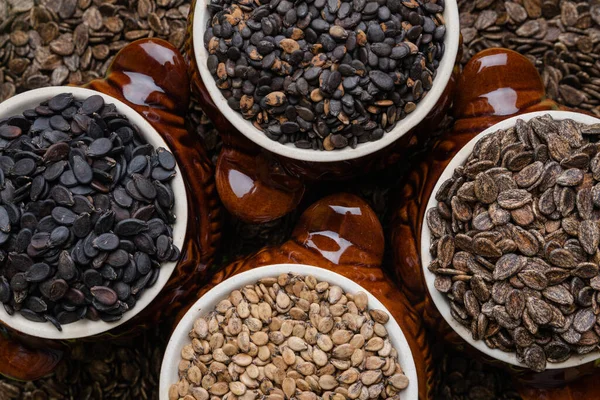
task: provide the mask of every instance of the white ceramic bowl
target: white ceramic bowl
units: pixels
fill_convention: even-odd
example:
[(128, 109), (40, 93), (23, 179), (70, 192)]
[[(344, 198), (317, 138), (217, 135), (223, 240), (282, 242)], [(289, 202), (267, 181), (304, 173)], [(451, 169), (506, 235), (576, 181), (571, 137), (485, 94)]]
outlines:
[[(434, 286), (435, 274), (426, 269), (433, 259), (429, 251), (431, 234), (425, 219), (422, 223), (421, 242), (421, 260), (427, 287), (436, 307), (446, 321), (461, 338), (485, 354), (500, 361), (517, 366), (527, 368), (525, 364), (518, 361), (515, 353), (507, 353), (498, 349), (491, 349), (482, 340), (474, 341), (469, 329), (462, 325), (452, 317), (450, 303), (445, 294), (438, 291)], [(443, 182), (450, 178), (457, 167), (463, 165), (473, 150), (475, 145), (482, 137), (499, 130), (507, 129), (514, 126), (519, 119), (527, 121), (538, 116), (549, 115), (556, 120), (571, 119), (580, 123), (591, 124), (600, 123), (600, 119), (585, 114), (563, 111), (543, 111), (524, 114), (502, 121), (478, 134), (459, 151), (450, 162), (438, 180), (430, 197), (427, 206), (427, 210), (438, 205), (435, 196)], [(600, 358), (600, 353), (594, 352), (585, 355), (572, 355), (567, 361), (559, 363), (547, 363), (547, 369), (563, 369), (582, 365)]]
[[(304, 275), (311, 275), (322, 281), (334, 283), (349, 293), (354, 293), (361, 291), (367, 293), (369, 308), (383, 310), (389, 312), (378, 299), (359, 285), (345, 277), (325, 269), (301, 264), (276, 264), (246, 271), (228, 279), (216, 286), (199, 299), (182, 318), (172, 335), (166, 349), (161, 369), (159, 395), (160, 400), (169, 400), (168, 393), (170, 386), (179, 381), (178, 366), (181, 356), (181, 348), (190, 342), (188, 334), (192, 330), (194, 321), (213, 309), (222, 300), (228, 297), (232, 291), (254, 283), (265, 277), (276, 277), (283, 273), (294, 273)], [(395, 319), (392, 316), (386, 325), (392, 345), (396, 348), (399, 354), (399, 362), (410, 382), (408, 387), (401, 394), (401, 399), (412, 400), (418, 398), (418, 385), (415, 365), (410, 348), (402, 331)]]
[(210, 0), (198, 0), (195, 5), (192, 32), (195, 39), (194, 48), (196, 63), (199, 69), (200, 75), (213, 101), (221, 112), (235, 128), (258, 145), (269, 151), (292, 159), (315, 162), (334, 162), (359, 158), (378, 151), (386, 147), (401, 137), (412, 129), (430, 113), (443, 93), (451, 77), (459, 46), (460, 26), (457, 0), (446, 0), (443, 15), (446, 23), (445, 52), (440, 63), (432, 88), (418, 104), (416, 109), (402, 120), (397, 122), (395, 126), (390, 132), (386, 132), (380, 140), (372, 142), (360, 143), (355, 150), (349, 147), (333, 151), (317, 151), (310, 149), (301, 149), (296, 147), (291, 143), (284, 145), (270, 139), (260, 130), (253, 126), (249, 120), (244, 119), (240, 113), (230, 108), (208, 69), (207, 64), (208, 53), (205, 48), (203, 39), (209, 17), (207, 5)]
[[(30, 321), (21, 316), (18, 312), (11, 316), (6, 313), (4, 307), (0, 306), (0, 321), (9, 327), (32, 336), (51, 339), (73, 339), (96, 335), (117, 327), (131, 319), (152, 302), (168, 281), (176, 266), (177, 262), (167, 262), (162, 264), (158, 280), (151, 288), (146, 289), (133, 309), (126, 312), (120, 321), (110, 322), (83, 320), (62, 326), (63, 332), (58, 331), (51, 323), (40, 323)], [(110, 96), (88, 89), (63, 86), (65, 87), (48, 87), (25, 92), (0, 103), (0, 118), (17, 115), (28, 109), (33, 108), (42, 102), (48, 100), (58, 94), (68, 92), (73, 94), (76, 99), (84, 99), (92, 95), (99, 95), (103, 97), (106, 103), (113, 103), (119, 112), (127, 117), (131, 123), (139, 128), (140, 133), (147, 141), (155, 147), (170, 148), (158, 133), (143, 117), (130, 107), (122, 102)], [(176, 175), (171, 182), (175, 197), (174, 212), (177, 218), (176, 222), (173, 227), (173, 243), (181, 250), (188, 222), (187, 213), (187, 200), (186, 191), (180, 169), (176, 165)]]

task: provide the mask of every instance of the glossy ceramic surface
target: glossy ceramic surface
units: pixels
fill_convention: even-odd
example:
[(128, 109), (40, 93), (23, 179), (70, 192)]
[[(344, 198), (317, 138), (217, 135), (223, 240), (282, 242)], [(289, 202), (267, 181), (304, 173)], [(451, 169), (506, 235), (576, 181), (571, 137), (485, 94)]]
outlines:
[[(52, 324), (31, 322), (17, 313), (12, 316), (8, 315), (4, 307), (0, 307), (0, 322), (19, 332), (42, 338), (67, 340), (91, 336), (105, 332), (125, 323), (133, 318), (153, 301), (166, 284), (176, 267), (177, 262), (166, 262), (161, 265), (160, 274), (156, 283), (145, 291), (137, 302), (135, 307), (124, 314), (122, 319), (111, 323), (100, 321), (82, 320), (63, 326), (62, 331), (58, 331)], [(83, 100), (90, 96), (98, 94), (98, 92), (88, 89), (73, 87), (48, 87), (25, 92), (10, 99), (0, 104), (0, 118), (18, 115), (61, 93), (71, 92), (76, 100)], [(138, 127), (141, 135), (147, 142), (155, 147), (170, 148), (156, 131), (143, 117), (121, 101), (101, 93), (106, 104), (114, 103), (118, 112), (126, 116), (133, 125)], [(187, 227), (188, 219), (187, 195), (183, 196), (175, 196), (174, 212), (177, 217), (177, 221), (173, 226), (173, 244), (182, 249)], [(187, 194), (179, 166), (176, 166), (176, 175), (171, 182), (173, 192)]]
[[(349, 279), (330, 270), (302, 264), (275, 264), (248, 270), (222, 282), (203, 295), (184, 316), (175, 329), (168, 343), (161, 367), (159, 400), (169, 400), (168, 392), (171, 385), (178, 382), (179, 378), (178, 364), (181, 359), (181, 348), (190, 342), (188, 334), (193, 329), (194, 321), (211, 310), (222, 300), (227, 298), (231, 292), (247, 285), (254, 285), (258, 280), (268, 277), (275, 277), (281, 274), (293, 273), (308, 276), (313, 276), (319, 280), (336, 284), (347, 293), (356, 293), (360, 291), (367, 293), (369, 309), (379, 309), (390, 313), (381, 302), (364, 288)], [(418, 399), (418, 385), (417, 374), (410, 348), (404, 334), (395, 319), (391, 318), (385, 326), (388, 332), (391, 343), (398, 352), (398, 361), (410, 382), (407, 388), (400, 393), (402, 399)]]
[[(422, 221), (421, 246), (421, 263), (425, 280), (429, 295), (432, 299), (438, 311), (442, 316), (447, 324), (465, 341), (486, 355), (499, 361), (524, 368), (528, 367), (518, 361), (515, 353), (508, 353), (501, 350), (488, 347), (483, 340), (474, 341), (470, 330), (453, 318), (451, 314), (450, 303), (445, 294), (438, 291), (434, 286), (435, 275), (426, 268), (433, 261), (429, 250), (431, 245), (431, 233), (425, 221)], [(570, 119), (583, 124), (595, 124), (600, 123), (600, 119), (584, 114), (567, 111), (540, 111), (521, 115), (506, 119), (490, 127), (477, 135), (458, 151), (441, 174), (426, 204), (426, 209), (435, 208), (438, 202), (435, 198), (435, 194), (446, 180), (451, 178), (456, 168), (463, 165), (473, 150), (476, 143), (483, 137), (500, 130), (504, 130), (513, 127), (518, 120), (528, 121), (533, 118), (544, 115), (550, 115), (556, 120)], [(547, 363), (546, 370), (571, 368), (588, 363), (600, 358), (600, 354), (596, 351), (585, 355), (573, 355), (567, 361), (559, 363)]]
[[(121, 101), (141, 115), (157, 132), (175, 155), (187, 193), (187, 229), (181, 250), (181, 257), (164, 288), (153, 301), (134, 318), (108, 333), (112, 338), (137, 334), (167, 318), (172, 317), (194, 297), (200, 283), (208, 278), (213, 258), (221, 237), (221, 211), (214, 183), (213, 169), (199, 138), (188, 133), (185, 127), (185, 116), (189, 102), (189, 81), (186, 64), (180, 53), (166, 41), (152, 39), (143, 39), (127, 46), (117, 54), (105, 78), (93, 81), (87, 87)], [(60, 360), (61, 354), (69, 349), (68, 342), (45, 340), (22, 334), (15, 335), (13, 331), (0, 328), (3, 343), (0, 347), (0, 373), (20, 379), (31, 380), (45, 375), (52, 371)]]
[[(409, 300), (422, 316), (424, 323), (441, 339), (469, 352), (472, 348), (443, 320), (427, 291), (420, 257), (422, 224), (428, 201), (441, 174), (452, 159), (474, 136), (493, 125), (512, 116), (529, 112), (560, 109), (558, 105), (545, 97), (542, 81), (534, 66), (524, 57), (512, 51), (504, 49), (490, 49), (475, 55), (465, 68), (458, 82), (460, 89), (456, 93), (454, 108), (455, 124), (452, 130), (444, 133), (432, 143), (431, 150), (421, 157), (414, 160), (397, 197), (397, 202), (391, 224), (395, 276)], [(529, 370), (513, 366), (509, 368), (521, 384), (530, 388), (530, 393), (537, 393), (533, 388), (562, 386), (592, 372), (594, 365), (589, 363), (582, 366), (565, 369), (548, 370), (542, 373), (533, 373)], [(509, 366), (486, 356), (485, 362), (495, 362), (500, 366)], [(471, 351), (473, 357), (481, 357), (481, 352)], [(530, 399), (546, 399), (547, 393)], [(508, 96), (499, 96), (498, 93), (508, 93)]]
[[(256, 223), (266, 222), (279, 218), (293, 210), (299, 203), (310, 182), (315, 181), (347, 179), (394, 164), (420, 148), (429, 140), (432, 130), (440, 123), (450, 106), (458, 72), (457, 60), (461, 58), (457, 28), (447, 35), (448, 43), (444, 63), (452, 64), (452, 68), (436, 78), (436, 101), (430, 92), (425, 104), (434, 103), (411, 129), (400, 128), (406, 119), (398, 124), (398, 132), (403, 131), (395, 139), (391, 136), (364, 146), (379, 146), (387, 140), (394, 141), (367, 155), (362, 154), (356, 150), (344, 150), (352, 153), (342, 161), (314, 162), (323, 152), (297, 149), (270, 141), (259, 131), (252, 127), (254, 134), (267, 141), (266, 147), (259, 146), (247, 138), (247, 129), (240, 133), (227, 117), (233, 112), (228, 105), (216, 105), (205, 83), (214, 85), (214, 79), (210, 76), (205, 80), (201, 72), (205, 67), (205, 58), (197, 56), (204, 50), (202, 36), (194, 43), (195, 30), (203, 30), (206, 23), (196, 22), (207, 16), (203, 13), (201, 18), (195, 18), (195, 10), (204, 12), (205, 8), (193, 3), (190, 12), (185, 52), (190, 63), (193, 89), (197, 93), (200, 104), (221, 134), (224, 143), (217, 163), (216, 178), (219, 193), (225, 207), (235, 216), (247, 222)], [(269, 146), (281, 148), (306, 153), (302, 158), (296, 156), (275, 154)], [(454, 22), (457, 3), (453, 0), (448, 2), (448, 17), (453, 25), (458, 27), (458, 21)], [(337, 151), (325, 154), (328, 158), (342, 153)], [(442, 75), (445, 85), (440, 84)], [(216, 93), (215, 98), (222, 95)]]
[(384, 246), (383, 230), (375, 214), (365, 202), (357, 196), (342, 193), (323, 198), (312, 205), (303, 213), (293, 231), (291, 238), (280, 246), (265, 248), (250, 256), (232, 263), (216, 274), (207, 285), (200, 290), (196, 297), (201, 298), (208, 290), (229, 278), (238, 274), (258, 267), (275, 264), (303, 264), (317, 266), (337, 273), (351, 280), (364, 288), (383, 303), (401, 327), (412, 352), (418, 377), (419, 399), (433, 399), (433, 363), (427, 335), (421, 318), (404, 295), (381, 268)]

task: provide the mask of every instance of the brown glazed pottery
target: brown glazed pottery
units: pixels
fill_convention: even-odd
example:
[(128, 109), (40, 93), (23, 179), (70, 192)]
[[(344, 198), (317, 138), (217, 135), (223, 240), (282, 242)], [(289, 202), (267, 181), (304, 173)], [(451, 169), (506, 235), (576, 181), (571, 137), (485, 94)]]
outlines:
[[(270, 221), (281, 217), (296, 208), (310, 183), (315, 181), (348, 179), (367, 172), (384, 168), (421, 148), (444, 117), (449, 109), (459, 68), (457, 63), (451, 77), (437, 103), (432, 110), (417, 126), (383, 149), (359, 158), (330, 162), (317, 162), (294, 159), (275, 154), (260, 147), (235, 128), (223, 114), (233, 110), (220, 110), (211, 97), (200, 75), (193, 46), (204, 46), (202, 38), (193, 41), (194, 12), (196, 1), (193, 1), (190, 10), (185, 51), (192, 74), (192, 89), (197, 93), (201, 107), (213, 122), (223, 138), (223, 146), (218, 159), (215, 177), (219, 194), (224, 206), (235, 216), (247, 222), (258, 223)], [(461, 56), (460, 51), (456, 60), (460, 60)]]
[[(172, 316), (194, 296), (200, 283), (208, 278), (215, 251), (221, 237), (221, 212), (213, 178), (213, 169), (200, 140), (187, 132), (184, 121), (189, 101), (189, 81), (186, 64), (179, 51), (165, 41), (153, 39), (145, 39), (130, 44), (120, 51), (113, 61), (106, 78), (93, 81), (85, 87), (104, 93), (124, 102), (144, 117), (164, 139), (177, 159), (187, 192), (188, 218), (187, 230), (181, 251), (181, 256), (173, 273), (161, 292), (150, 305), (129, 321), (104, 335), (112, 337), (127, 337), (142, 332), (167, 317)], [(35, 338), (4, 328), (0, 324), (0, 373), (19, 379), (30, 380), (40, 378), (53, 370), (69, 347), (67, 342)]]
[(198, 292), (198, 298), (219, 283), (239, 273), (258, 267), (272, 264), (287, 263), (307, 264), (331, 270), (352, 280), (372, 293), (388, 308), (402, 329), (413, 354), (419, 382), (419, 400), (433, 399), (433, 368), (431, 354), (422, 320), (412, 307), (408, 300), (381, 268), (384, 246), (384, 239), (382, 227), (375, 214), (363, 200), (351, 194), (337, 194), (319, 200), (303, 213), (293, 231), (291, 239), (277, 247), (267, 247), (248, 257), (232, 263), (214, 276), (210, 282)]
[[(475, 55), (465, 68), (457, 83), (457, 89), (453, 109), (456, 120), (453, 129), (444, 133), (433, 142), (431, 150), (413, 163), (399, 192), (392, 221), (391, 241), (393, 246), (394, 273), (408, 299), (423, 317), (424, 323), (442, 339), (471, 352), (476, 357), (483, 356), (464, 342), (444, 321), (436, 309), (426, 289), (420, 255), (422, 223), (430, 195), (439, 177), (447, 165), (459, 150), (476, 135), (494, 124), (510, 117), (528, 112), (559, 109), (556, 103), (546, 98), (543, 84), (537, 70), (525, 57), (507, 49), (489, 49)], [(569, 397), (550, 397), (551, 391), (536, 391), (535, 387), (556, 387), (575, 380), (593, 371), (593, 366), (588, 364), (580, 367), (546, 371), (542, 373), (534, 373), (527, 369), (510, 366), (510, 371), (525, 388), (526, 399), (561, 399)], [(486, 358), (486, 362), (495, 362)]]

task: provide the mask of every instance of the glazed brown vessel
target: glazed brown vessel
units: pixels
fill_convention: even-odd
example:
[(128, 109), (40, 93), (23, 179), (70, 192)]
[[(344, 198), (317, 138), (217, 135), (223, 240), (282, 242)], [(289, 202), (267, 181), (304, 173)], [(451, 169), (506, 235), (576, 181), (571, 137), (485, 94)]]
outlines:
[[(454, 71), (437, 102), (426, 117), (412, 129), (388, 146), (374, 153), (341, 161), (325, 162), (305, 161), (276, 154), (260, 147), (235, 128), (225, 115), (234, 111), (217, 107), (202, 79), (196, 59), (195, 46), (204, 46), (203, 39), (193, 37), (196, 1), (193, 1), (190, 10), (185, 52), (189, 62), (192, 75), (192, 88), (197, 94), (202, 108), (215, 125), (223, 140), (223, 146), (219, 156), (216, 168), (216, 182), (220, 197), (225, 207), (235, 216), (247, 222), (258, 223), (270, 221), (281, 217), (296, 208), (310, 184), (315, 181), (349, 179), (368, 172), (381, 169), (393, 164), (423, 147), (430, 137), (430, 133), (437, 127), (449, 109), (455, 85), (455, 80), (459, 70), (458, 63), (462, 54), (447, 54), (443, 57), (455, 57)], [(457, 31), (448, 34), (459, 36)], [(449, 6), (457, 7), (453, 2)], [(455, 23), (458, 27), (458, 16)]]
[[(189, 101), (189, 82), (186, 63), (180, 53), (166, 41), (151, 39), (145, 39), (130, 44), (118, 53), (105, 78), (93, 81), (85, 87), (110, 95), (130, 106), (147, 120), (167, 143), (177, 160), (187, 193), (188, 213), (187, 230), (177, 265), (166, 285), (152, 303), (129, 321), (106, 334), (112, 337), (127, 337), (142, 332), (165, 318), (172, 316), (195, 295), (200, 283), (208, 278), (214, 255), (221, 237), (221, 212), (213, 178), (212, 166), (199, 139), (189, 134), (185, 127), (185, 117)], [(53, 370), (69, 347), (67, 342), (39, 339), (4, 328), (0, 324), (0, 373), (17, 379), (30, 380), (40, 378)]]
[[(393, 269), (397, 279), (401, 283), (403, 291), (422, 316), (424, 323), (442, 339), (470, 352), (477, 357), (484, 357), (460, 338), (441, 317), (434, 305), (426, 289), (421, 261), (421, 226), (426, 210), (427, 203), (438, 179), (450, 161), (463, 146), (479, 133), (491, 126), (512, 116), (529, 112), (560, 109), (556, 103), (546, 98), (543, 84), (537, 70), (525, 57), (506, 49), (491, 49), (479, 53), (468, 63), (458, 81), (453, 111), (456, 120), (453, 128), (435, 140), (431, 149), (420, 159), (413, 162), (399, 193), (391, 226), (394, 261)], [(591, 363), (578, 367), (534, 373), (527, 369), (506, 365), (485, 357), (486, 362), (493, 362), (509, 369), (520, 382), (527, 399), (556, 399), (569, 397), (553, 397), (552, 391), (538, 391), (535, 387), (557, 387), (573, 381), (594, 371)]]
[(253, 255), (230, 264), (212, 278), (210, 282), (198, 292), (198, 298), (224, 280), (244, 271), (261, 266), (284, 263), (307, 264), (331, 270), (352, 280), (366, 289), (383, 303), (390, 311), (402, 329), (411, 349), (418, 374), (419, 400), (433, 399), (433, 363), (426, 333), (420, 317), (415, 311), (408, 300), (381, 268), (384, 246), (383, 230), (375, 214), (363, 200), (351, 194), (337, 194), (319, 200), (305, 211), (300, 218), (289, 240), (280, 246), (264, 248)]

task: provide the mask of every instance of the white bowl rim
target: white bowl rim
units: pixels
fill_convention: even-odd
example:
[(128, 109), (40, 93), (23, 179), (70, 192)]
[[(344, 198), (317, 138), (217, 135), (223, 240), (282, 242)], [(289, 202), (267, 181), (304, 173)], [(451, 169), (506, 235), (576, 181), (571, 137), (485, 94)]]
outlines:
[(275, 264), (252, 269), (233, 276), (220, 283), (197, 300), (181, 319), (170, 338), (162, 361), (160, 376), (159, 399), (164, 400), (169, 400), (168, 393), (170, 386), (179, 380), (178, 365), (181, 358), (181, 348), (190, 341), (188, 334), (192, 329), (194, 321), (208, 310), (212, 310), (218, 302), (227, 297), (229, 293), (248, 284), (253, 284), (260, 279), (267, 277), (275, 277), (280, 274), (289, 272), (306, 276), (311, 275), (320, 280), (336, 284), (347, 292), (354, 293), (362, 291), (368, 295), (369, 309), (378, 309), (386, 311), (391, 317), (386, 326), (394, 347), (399, 351), (399, 362), (410, 382), (408, 387), (401, 393), (401, 397), (407, 399), (418, 399), (418, 381), (416, 369), (410, 347), (401, 328), (389, 311), (374, 295), (353, 281), (337, 273), (318, 267), (300, 264)]
[[(130, 320), (147, 307), (156, 297), (167, 283), (178, 262), (166, 262), (161, 264), (161, 270), (157, 281), (152, 287), (145, 290), (133, 309), (126, 312), (120, 320), (114, 322), (92, 321), (86, 319), (62, 326), (62, 333), (48, 322), (42, 323), (29, 321), (16, 312), (11, 317), (0, 304), (0, 321), (12, 329), (38, 338), (66, 340), (93, 336), (106, 332), (119, 326)], [(72, 93), (76, 99), (83, 99), (93, 95), (100, 95), (108, 103), (114, 104), (119, 112), (126, 116), (132, 124), (138, 127), (141, 135), (156, 148), (163, 147), (173, 151), (150, 123), (132, 108), (116, 98), (94, 90), (78, 87), (56, 86), (31, 90), (17, 95), (0, 103), (0, 117), (7, 117), (20, 114), (26, 109), (45, 101), (61, 93)], [(171, 183), (175, 198), (174, 213), (178, 217), (173, 227), (173, 244), (182, 249), (188, 221), (187, 212), (187, 200), (186, 191), (179, 165), (176, 165), (176, 174)]]
[(427, 94), (417, 105), (416, 109), (402, 120), (397, 122), (394, 128), (377, 141), (363, 143), (358, 145), (356, 149), (348, 147), (340, 150), (324, 151), (297, 148), (292, 144), (283, 145), (270, 139), (260, 130), (255, 127), (238, 112), (230, 108), (208, 69), (206, 62), (208, 55), (204, 45), (204, 33), (208, 16), (207, 9), (208, 0), (198, 0), (195, 4), (192, 34), (195, 39), (194, 56), (202, 79), (215, 105), (233, 126), (249, 139), (268, 151), (291, 159), (315, 162), (331, 162), (342, 161), (360, 158), (378, 151), (390, 145), (418, 125), (433, 109), (444, 92), (452, 75), (459, 47), (460, 27), (457, 0), (446, 0), (443, 14), (446, 26), (445, 45), (445, 52), (436, 73), (432, 88)]
[[(435, 275), (426, 268), (432, 260), (429, 250), (430, 242), (430, 232), (425, 215), (422, 222), (421, 241), (421, 261), (427, 288), (437, 309), (445, 320), (462, 339), (486, 355), (498, 360), (518, 367), (529, 368), (524, 364), (519, 362), (515, 353), (507, 353), (499, 349), (491, 349), (482, 340), (474, 341), (469, 330), (453, 318), (450, 311), (449, 301), (444, 294), (438, 291), (434, 285)], [(499, 130), (507, 129), (514, 126), (518, 120), (528, 121), (538, 116), (549, 115), (556, 120), (572, 119), (577, 122), (588, 124), (600, 123), (600, 119), (586, 114), (568, 111), (540, 111), (518, 115), (502, 121), (488, 128), (474, 137), (454, 156), (439, 178), (432, 192), (427, 204), (426, 210), (436, 206), (435, 195), (443, 182), (450, 178), (455, 168), (463, 164), (471, 153), (476, 143), (483, 137)], [(573, 355), (566, 361), (559, 363), (547, 363), (546, 370), (552, 370), (563, 369), (582, 365), (600, 359), (600, 352), (595, 351), (584, 355)]]

